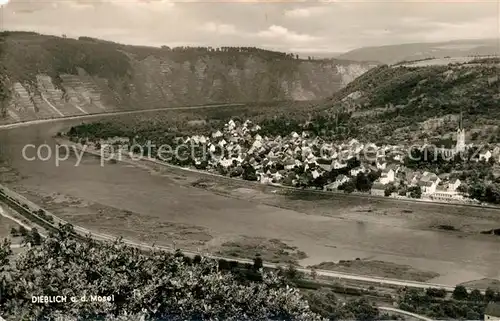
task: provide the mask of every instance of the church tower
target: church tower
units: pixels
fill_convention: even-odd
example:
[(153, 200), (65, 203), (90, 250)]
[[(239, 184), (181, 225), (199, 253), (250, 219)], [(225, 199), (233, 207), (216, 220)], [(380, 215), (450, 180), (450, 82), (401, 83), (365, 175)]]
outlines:
[(459, 127), (457, 130), (457, 141), (455, 150), (457, 153), (466, 151), (465, 150), (465, 128), (464, 130), (463, 125), (462, 110), (460, 113)]

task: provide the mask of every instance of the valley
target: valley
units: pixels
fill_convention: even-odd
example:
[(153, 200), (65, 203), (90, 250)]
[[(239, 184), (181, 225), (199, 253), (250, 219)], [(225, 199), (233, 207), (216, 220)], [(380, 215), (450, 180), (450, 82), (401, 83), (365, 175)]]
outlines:
[[(365, 298), (347, 304), (369, 310), (370, 305), (362, 300), (370, 297), (382, 305), (397, 304), (399, 308), (428, 315), (446, 315), (447, 311), (436, 311), (443, 304), (455, 311), (468, 297), (477, 301), (460, 312), (474, 319), (481, 315), (492, 294), (484, 289), (499, 279), (500, 210), (492, 204), (500, 202), (500, 145), (498, 57), (470, 57), (492, 51), (489, 42), (464, 52), (464, 57), (426, 57), (439, 46), (441, 55), (455, 50), (437, 44), (423, 46), (420, 54), (411, 53), (412, 46), (402, 45), (400, 53), (383, 57), (384, 66), (369, 57), (382, 56), (389, 48), (363, 48), (329, 59), (300, 58), (295, 54), (250, 47), (148, 47), (127, 45), (86, 37), (76, 39), (25, 32), (1, 32), (0, 72), (0, 182), (79, 230), (97, 233), (94, 240), (65, 237), (67, 226), (31, 248), (15, 245), (16, 256), (32, 274), (35, 283), (46, 278), (61, 280), (75, 272), (87, 275), (82, 283), (105, 279), (103, 271), (125, 257), (138, 272), (98, 287), (129, 294), (133, 282), (140, 288), (150, 283), (137, 277), (162, 270), (167, 263), (176, 271), (194, 268), (182, 276), (186, 281), (206, 258), (218, 258), (216, 272), (231, 270), (243, 284), (260, 287), (265, 270), (287, 265), (285, 281), (298, 286), (317, 311), (341, 302), (332, 299), (333, 291), (347, 299), (350, 291)], [(237, 154), (216, 160), (193, 157), (166, 164), (150, 160), (106, 159), (97, 154), (102, 143), (120, 145), (123, 140), (141, 149), (148, 141), (175, 146), (191, 143), (238, 150)], [(423, 164), (391, 153), (394, 147), (447, 141), (447, 151), (465, 150), (482, 144), (491, 155), (478, 161)], [(325, 145), (356, 150), (361, 146), (376, 145), (376, 161), (351, 157), (344, 162), (341, 149), (324, 164), (318, 160), (317, 153)], [(26, 147), (45, 147), (50, 151), (74, 144), (96, 147), (95, 154), (79, 154), (77, 147), (64, 159), (25, 157)], [(60, 244), (78, 260), (85, 257), (72, 272), (66, 271), (65, 261), (57, 258)], [(442, 178), (441, 192), (461, 200), (465, 194), (475, 201), (458, 203), (432, 202)], [(12, 230), (17, 224), (0, 215), (0, 235), (21, 242)], [(51, 257), (47, 264), (58, 268), (42, 277), (32, 258)], [(173, 260), (167, 252), (149, 253), (146, 259), (136, 249), (149, 250), (154, 246), (177, 251)], [(132, 248), (108, 244), (97, 245), (95, 239), (107, 240), (124, 237)], [(465, 284), (482, 289), (461, 297), (456, 285)], [(102, 268), (100, 278), (90, 271), (92, 264)], [(12, 296), (23, 300), (28, 296), (18, 293)], [(224, 271), (216, 277), (230, 278)], [(196, 282), (206, 279), (198, 274)]]

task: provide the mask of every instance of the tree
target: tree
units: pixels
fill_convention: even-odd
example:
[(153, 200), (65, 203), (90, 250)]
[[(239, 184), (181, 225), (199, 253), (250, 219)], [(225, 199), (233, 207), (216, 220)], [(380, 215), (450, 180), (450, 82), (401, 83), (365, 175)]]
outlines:
[(312, 268), (311, 271), (311, 278), (314, 280), (316, 280), (317, 276), (317, 272), (316, 269)]
[(289, 280), (291, 281), (295, 281), (301, 278), (302, 276), (301, 274), (296, 268), (293, 264), (289, 264), (285, 270), (284, 272), (284, 276)]
[(372, 185), (372, 184), (367, 176), (362, 172), (358, 173), (355, 179), (355, 185), (357, 190), (362, 192), (366, 192), (370, 190)]
[(454, 290), (452, 294), (452, 297), (457, 300), (465, 300), (468, 298), (468, 294), (467, 290), (464, 286), (460, 285), (457, 285)]
[[(14, 319), (23, 314), (26, 320), (43, 320), (68, 319), (88, 319), (111, 320), (126, 313), (134, 320), (220, 320), (224, 319), (239, 320), (319, 320), (318, 316), (310, 310), (307, 303), (296, 288), (284, 288), (286, 281), (275, 273), (262, 272), (262, 282), (240, 282), (231, 272), (217, 270), (218, 262), (204, 257), (196, 265), (182, 255), (152, 250), (146, 254), (119, 241), (112, 242), (98, 242), (88, 237), (82, 240), (75, 240), (64, 233), (50, 233), (38, 247), (31, 247), (21, 256), (16, 259), (16, 265), (9, 265), (10, 245), (6, 240), (0, 247), (0, 270), (7, 266), (11, 269), (7, 279), (0, 272), (1, 308), (2, 316), (8, 319)], [(80, 297), (84, 294), (114, 295), (114, 303), (83, 301), (67, 304), (32, 305), (30, 293), (49, 293)]]
[(312, 311), (326, 318), (330, 318), (336, 314), (339, 307), (339, 301), (336, 296), (333, 290), (325, 287), (318, 290), (307, 293), (306, 296)]
[(24, 226), (20, 226), (19, 228), (19, 232), (20, 236), (23, 236), (24, 237), (28, 235), (28, 231)]
[(19, 234), (18, 230), (14, 227), (12, 227), (10, 233), (11, 236), (14, 237), (18, 237), (19, 235)]
[(4, 239), (0, 244), (0, 272), (2, 272), (3, 271), (5, 267), (9, 265), (9, 257), (12, 253), (10, 240)]
[(381, 177), (381, 171), (379, 170), (377, 171), (372, 171), (368, 174), (368, 178), (372, 183), (377, 180), (377, 179)]
[(261, 254), (256, 254), (255, 258), (253, 260), (253, 267), (255, 270), (259, 270), (263, 268), (263, 261), (260, 255)]
[(387, 197), (391, 195), (392, 193), (396, 191), (396, 186), (395, 188), (394, 184), (391, 183), (387, 185), (384, 191), (384, 195)]
[(484, 298), (486, 302), (489, 302), (494, 300), (495, 296), (495, 292), (492, 288), (488, 287), (485, 292), (485, 294)]
[(468, 299), (472, 301), (479, 302), (484, 301), (484, 297), (478, 289), (473, 289), (475, 290), (472, 290), (468, 297)]
[(422, 191), (420, 186), (413, 186), (409, 188), (408, 191), (411, 198), (415, 198), (420, 199), (422, 194)]
[(372, 320), (376, 320), (379, 314), (378, 309), (370, 304), (365, 298), (349, 301), (340, 307), (331, 319), (334, 320), (366, 320), (364, 321)]
[(447, 291), (444, 289), (433, 288), (429, 288), (427, 289), (426, 290), (426, 295), (432, 297), (442, 298), (446, 297)]
[(196, 254), (193, 260), (193, 264), (198, 264), (202, 261), (202, 257), (201, 256), (197, 254), (197, 256)]
[(344, 190), (345, 193), (351, 193), (355, 191), (356, 189), (356, 185), (354, 181), (355, 180), (349, 180), (349, 181), (343, 184), (339, 187), (339, 189)]
[(29, 234), (29, 238), (28, 236), (29, 242), (33, 245), (40, 245), (42, 241), (42, 237), (41, 236), (36, 228), (32, 228), (32, 229)]
[(243, 167), (243, 173), (242, 177), (244, 180), (255, 181), (258, 179), (255, 168), (252, 166), (248, 164)]

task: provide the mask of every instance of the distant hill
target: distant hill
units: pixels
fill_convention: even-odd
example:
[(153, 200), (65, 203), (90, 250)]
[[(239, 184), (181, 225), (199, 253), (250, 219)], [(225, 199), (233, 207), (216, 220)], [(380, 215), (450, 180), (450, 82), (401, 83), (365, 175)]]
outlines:
[(353, 129), (357, 136), (374, 141), (405, 142), (427, 139), (441, 139), (452, 138), (457, 127), (460, 111), (464, 116), (464, 124), (468, 137), (486, 142), (500, 142), (500, 58), (488, 58), (446, 65), (440, 64), (416, 67), (412, 66), (379, 66), (362, 75), (322, 104), (323, 114), (332, 115), (339, 113), (351, 115), (344, 125)]
[(314, 100), (328, 97), (376, 65), (371, 63), (347, 61), (343, 59), (314, 60), (300, 59), (292, 54), (247, 47), (199, 47), (157, 48), (125, 45), (87, 37), (72, 39), (41, 35), (30, 32), (2, 32), (0, 38), (0, 122), (4, 123), (126, 109), (141, 109), (229, 102), (253, 102), (295, 100)]
[(415, 43), (358, 48), (335, 57), (337, 58), (358, 61), (377, 61), (387, 64), (391, 64), (406, 60), (409, 61), (435, 57), (436, 58), (443, 58), (449, 56), (454, 57), (458, 56), (499, 55), (500, 53), (499, 39), (483, 39), (481, 40), (461, 40), (444, 42), (428, 43)]
[(500, 143), (500, 58), (476, 58), (466, 62), (446, 64), (447, 59), (429, 60), (427, 65), (412, 66), (412, 63), (393, 66), (384, 65), (371, 69), (350, 83), (331, 97), (310, 107), (283, 109), (263, 116), (267, 131), (281, 135), (286, 135), (293, 131), (299, 131), (305, 128), (322, 137), (339, 141), (355, 138), (376, 143), (420, 143), (427, 139), (429, 142), (442, 141), (453, 141), (459, 124), (460, 113), (462, 112), (467, 141), (478, 143)]

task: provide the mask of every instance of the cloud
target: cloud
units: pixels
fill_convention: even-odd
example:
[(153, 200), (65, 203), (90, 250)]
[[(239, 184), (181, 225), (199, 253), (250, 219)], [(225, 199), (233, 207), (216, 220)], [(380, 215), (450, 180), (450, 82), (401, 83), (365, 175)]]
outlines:
[(499, 9), (495, 0), (468, 1), (404, 0), (380, 1), (376, 0), (290, 1), (240, 0), (223, 2), (219, 0), (48, 0), (11, 0), (4, 8), (3, 27), (7, 29), (36, 31), (58, 35), (65, 34), (69, 37), (88, 36), (126, 43), (146, 45), (162, 45), (253, 46), (292, 52), (340, 52), (360, 47), (413, 42), (434, 41), (443, 41), (460, 38), (500, 37), (498, 21)]
[(421, 37), (427, 41), (439, 41), (445, 37), (449, 38), (450, 40), (469, 39), (479, 39), (487, 37), (492, 38), (500, 38), (500, 26), (498, 18), (485, 18), (467, 22), (460, 23), (438, 22), (433, 22), (431, 26), (435, 26), (432, 31), (421, 34)]
[(271, 25), (267, 30), (262, 31), (257, 34), (259, 37), (271, 39), (280, 39), (284, 40), (288, 42), (308, 42), (313, 41), (319, 38), (306, 34), (299, 34), (295, 32), (291, 31), (284, 27), (275, 25)]
[(297, 8), (289, 10), (286, 10), (284, 14), (285, 14), (286, 17), (295, 18), (307, 18), (325, 13), (325, 8), (323, 7), (311, 7), (307, 8)]
[(218, 24), (214, 22), (208, 22), (199, 28), (203, 31), (215, 33), (223, 35), (232, 35), (237, 34), (237, 31), (234, 25), (226, 24)]

